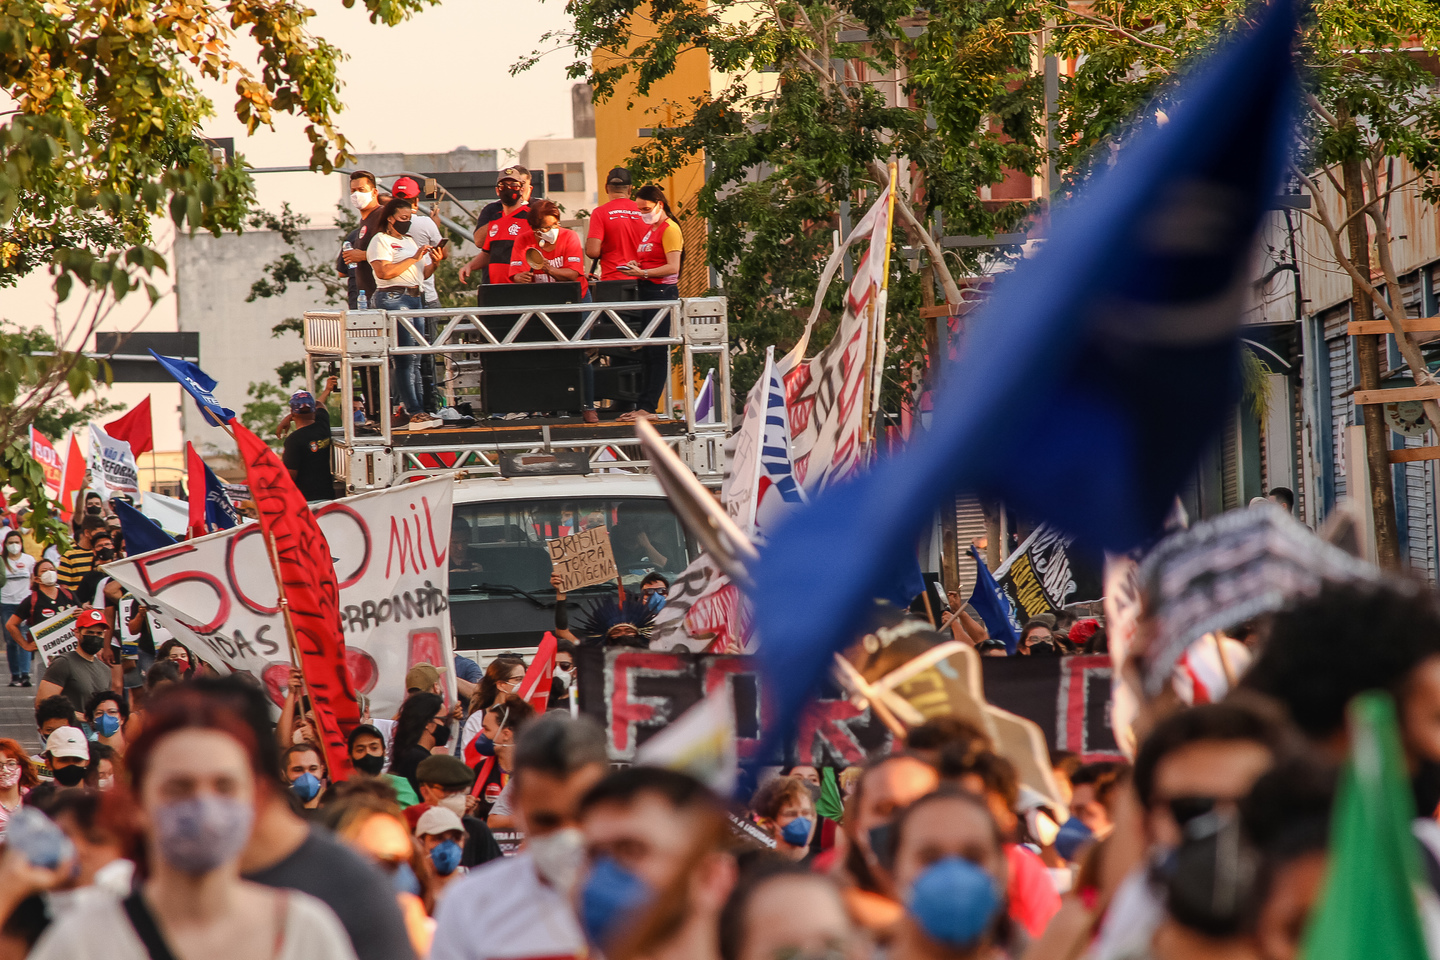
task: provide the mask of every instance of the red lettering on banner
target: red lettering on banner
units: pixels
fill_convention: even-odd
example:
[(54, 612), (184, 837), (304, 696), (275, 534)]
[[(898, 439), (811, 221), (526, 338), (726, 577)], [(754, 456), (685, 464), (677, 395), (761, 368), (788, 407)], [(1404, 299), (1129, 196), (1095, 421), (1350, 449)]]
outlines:
[(180, 544), (170, 548), (165, 548), (137, 558), (134, 562), (138, 574), (147, 591), (158, 598), (161, 592), (180, 583), (193, 582), (203, 583), (215, 592), (218, 600), (218, 606), (216, 616), (206, 624), (198, 625), (181, 622), (186, 627), (198, 633), (211, 633), (229, 618), (231, 603), (229, 594), (219, 579), (211, 574), (197, 570), (185, 570), (152, 579), (149, 568), (168, 559), (195, 552), (195, 547), (187, 544)]
[(630, 741), (635, 724), (653, 721), (657, 715), (655, 706), (634, 697), (633, 683), (637, 675), (646, 672), (664, 672), (683, 673), (685, 668), (679, 657), (672, 654), (649, 653), (640, 651), (633, 653), (627, 651), (615, 657), (611, 666), (613, 672), (610, 687), (611, 699), (611, 741), (615, 750), (627, 755), (632, 748)]
[(276, 606), (266, 606), (252, 599), (240, 588), (235, 569), (235, 550), (245, 537), (253, 535), (262, 535), (262, 551), (263, 549), (263, 534), (260, 528), (254, 525), (246, 525), (226, 543), (226, 572), (230, 587), (241, 604), (252, 612), (266, 616), (273, 616), (279, 612), (278, 597)]
[(443, 550), (437, 548), (434, 535), (433, 524), (433, 517), (428, 502), (428, 498), (422, 497), (421, 501), (423, 506), (428, 538), (430, 543), (433, 565), (438, 568), (444, 563), (448, 554), (448, 542)]
[(368, 524), (363, 516), (352, 507), (332, 501), (314, 512), (317, 520), (335, 514), (341, 514), (351, 519), (360, 530), (363, 546), (361, 561), (353, 574), (338, 583), (338, 589), (343, 590), (348, 589), (358, 582), (367, 572), (372, 550), (372, 540)]
[(843, 722), (861, 716), (862, 712), (847, 699), (837, 700), (816, 700), (807, 705), (800, 717), (798, 725), (797, 750), (800, 763), (809, 763), (813, 755), (814, 741), (817, 736), (830, 746), (833, 752), (850, 764), (863, 764), (866, 758), (866, 752)]
[(407, 574), (407, 565), (417, 573), (427, 568), (423, 554), (423, 546), (418, 541), (418, 519), (416, 524), (415, 537), (413, 541), (409, 518), (398, 520), (392, 516), (391, 520), (385, 574), (390, 579), (394, 559), (398, 548), (400, 575)]
[(262, 529), (275, 554), (280, 593), (289, 621), (332, 782), (346, 778), (352, 770), (345, 738), (360, 721), (358, 700), (351, 682), (338, 607), (338, 590), (330, 547), (313, 514), (274, 452), (239, 422), (231, 420)]

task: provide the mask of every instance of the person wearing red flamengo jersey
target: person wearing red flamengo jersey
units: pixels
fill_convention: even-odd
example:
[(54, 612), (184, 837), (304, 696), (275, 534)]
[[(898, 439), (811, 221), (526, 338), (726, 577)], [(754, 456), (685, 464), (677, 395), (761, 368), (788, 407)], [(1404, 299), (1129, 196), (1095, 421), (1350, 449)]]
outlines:
[(623, 167), (615, 167), (606, 177), (606, 192), (610, 199), (592, 212), (585, 247), (585, 255), (599, 262), (599, 280), (606, 281), (630, 279), (630, 275), (622, 272), (621, 267), (636, 259), (638, 245), (648, 228), (637, 205), (631, 198), (632, 178), (630, 172)]

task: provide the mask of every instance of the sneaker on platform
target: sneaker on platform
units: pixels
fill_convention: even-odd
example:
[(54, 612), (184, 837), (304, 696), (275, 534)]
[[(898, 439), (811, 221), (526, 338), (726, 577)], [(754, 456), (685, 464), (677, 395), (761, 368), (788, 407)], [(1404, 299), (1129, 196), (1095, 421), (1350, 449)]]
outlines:
[(421, 430), (432, 429), (443, 426), (444, 422), (439, 418), (432, 414), (426, 413), (419, 413), (410, 417), (408, 424), (409, 430)]

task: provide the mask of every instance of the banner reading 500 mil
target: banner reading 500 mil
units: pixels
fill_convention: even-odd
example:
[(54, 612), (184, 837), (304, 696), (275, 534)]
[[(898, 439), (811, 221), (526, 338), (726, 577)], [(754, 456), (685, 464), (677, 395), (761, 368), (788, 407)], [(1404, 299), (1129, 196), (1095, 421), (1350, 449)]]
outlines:
[[(354, 691), (368, 697), (373, 716), (391, 716), (404, 698), (406, 671), (417, 662), (430, 662), (442, 671), (451, 704), (455, 698), (447, 590), (453, 480), (443, 477), (330, 502), (314, 510), (329, 546), (339, 589), (339, 610)], [(139, 599), (157, 609), (161, 623), (201, 657), (221, 671), (244, 670), (261, 678), (276, 703), (283, 703), (291, 658), (272, 571), (259, 525), (252, 523), (109, 564), (104, 569)]]

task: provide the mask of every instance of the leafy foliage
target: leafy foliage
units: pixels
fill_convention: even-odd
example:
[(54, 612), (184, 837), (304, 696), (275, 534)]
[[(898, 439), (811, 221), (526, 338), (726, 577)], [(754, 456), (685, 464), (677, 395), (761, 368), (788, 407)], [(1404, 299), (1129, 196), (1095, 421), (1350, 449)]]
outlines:
[(20, 328), (0, 320), (0, 435), (9, 439), (0, 448), (0, 487), (8, 488), (10, 505), (27, 501), (33, 511), (29, 525), (44, 540), (64, 543), (65, 529), (51, 509), (40, 464), (30, 456), (29, 427), (31, 423), (57, 445), (68, 430), (86, 422), (120, 412), (124, 408), (99, 398), (77, 405), (71, 403), (92, 394), (99, 383), (108, 383), (108, 365), (76, 353), (56, 350), (56, 338), (42, 330)]
[[(1028, 214), (1028, 203), (982, 200), (981, 189), (1002, 182), (1010, 171), (1033, 175), (1043, 161), (1041, 81), (1029, 71), (1042, 14), (1034, 0), (940, 0), (922, 14), (897, 0), (835, 0), (828, 2), (721, 0), (700, 6), (684, 0), (568, 0), (575, 28), (557, 38), (577, 54), (568, 72), (589, 81), (599, 101), (614, 95), (628, 77), (642, 95), (674, 71), (683, 52), (702, 49), (714, 71), (738, 79), (686, 104), (666, 103), (671, 119), (629, 161), (636, 179), (658, 179), (703, 155), (709, 170), (690, 215), (705, 216), (709, 225), (708, 259), (729, 302), (736, 391), (744, 392), (760, 372), (764, 345), (791, 346), (800, 334), (846, 203), (854, 221), (883, 186), (886, 162), (898, 158), (902, 175), (896, 244), (919, 248), (913, 258), (892, 256), (888, 403), (913, 397), (926, 351), (918, 310), (931, 272), (951, 303), (962, 297), (953, 274), (978, 272), (994, 262), (995, 253), (937, 256), (924, 233), (941, 222), (946, 233), (990, 235), (1016, 229)], [(840, 307), (843, 283), (827, 291), (819, 344)], [(842, 31), (863, 30), (874, 43), (841, 42)], [(871, 80), (898, 72), (899, 83)]]

